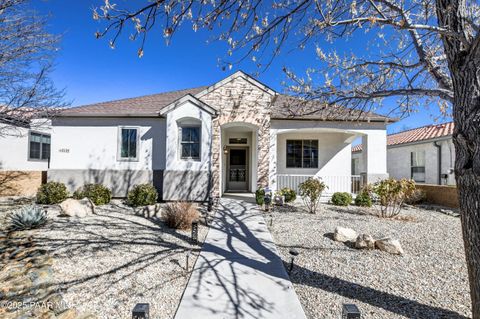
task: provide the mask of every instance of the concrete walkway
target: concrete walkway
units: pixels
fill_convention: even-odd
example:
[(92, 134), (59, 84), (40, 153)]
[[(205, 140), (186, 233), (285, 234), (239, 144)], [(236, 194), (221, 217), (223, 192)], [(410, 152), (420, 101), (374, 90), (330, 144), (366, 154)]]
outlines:
[(254, 204), (248, 203), (242, 198), (221, 198), (219, 210), (208, 234), (174, 319), (193, 319), (268, 318), (277, 319), (286, 318), (291, 319), (306, 318), (297, 296), (285, 270), (264, 220)]

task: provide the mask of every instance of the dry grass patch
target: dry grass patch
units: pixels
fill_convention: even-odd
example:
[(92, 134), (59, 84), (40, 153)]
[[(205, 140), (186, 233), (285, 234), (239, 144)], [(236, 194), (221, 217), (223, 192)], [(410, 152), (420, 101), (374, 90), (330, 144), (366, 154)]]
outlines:
[(175, 229), (179, 229), (183, 230), (190, 229), (192, 222), (199, 219), (200, 215), (196, 205), (192, 203), (186, 202), (173, 202), (167, 204), (164, 211), (164, 219), (167, 226)]

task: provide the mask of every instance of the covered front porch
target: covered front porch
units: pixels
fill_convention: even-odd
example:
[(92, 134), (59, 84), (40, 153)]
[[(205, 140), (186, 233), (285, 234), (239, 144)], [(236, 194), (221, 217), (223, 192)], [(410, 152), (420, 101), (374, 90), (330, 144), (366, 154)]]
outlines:
[[(321, 178), (328, 188), (324, 191), (323, 196), (329, 197), (336, 192), (348, 192), (356, 195), (365, 183), (371, 183), (388, 176), (386, 168), (386, 132), (384, 123), (331, 122), (325, 121), (272, 121), (272, 125), (270, 137), (270, 146), (269, 187), (273, 190), (278, 190), (287, 187), (293, 189), (298, 193), (298, 185), (311, 177)], [(352, 142), (360, 138), (364, 148), (362, 166), (355, 176), (352, 171)]]

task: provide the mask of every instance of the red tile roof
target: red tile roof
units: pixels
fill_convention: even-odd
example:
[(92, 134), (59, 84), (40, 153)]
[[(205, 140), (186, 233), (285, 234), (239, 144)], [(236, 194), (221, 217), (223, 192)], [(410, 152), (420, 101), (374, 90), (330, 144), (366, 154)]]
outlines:
[[(430, 125), (408, 130), (397, 133), (391, 134), (387, 136), (387, 146), (390, 146), (415, 142), (433, 139), (443, 137), (450, 136), (453, 134), (454, 124), (453, 122), (448, 122), (446, 123)], [(352, 152), (358, 152), (362, 150), (362, 145), (360, 144), (352, 147)]]

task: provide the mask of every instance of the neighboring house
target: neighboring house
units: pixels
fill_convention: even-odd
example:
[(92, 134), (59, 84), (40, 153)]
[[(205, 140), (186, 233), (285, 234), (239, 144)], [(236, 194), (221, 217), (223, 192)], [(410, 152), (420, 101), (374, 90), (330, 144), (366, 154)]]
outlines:
[[(419, 183), (446, 185), (455, 185), (454, 166), (455, 152), (452, 137), (454, 126), (453, 121), (448, 123), (438, 124), (421, 127), (393, 134), (388, 135), (387, 140), (387, 170), (390, 176), (397, 179), (404, 178), (412, 179)], [(352, 174), (358, 174), (363, 170), (362, 155), (362, 145), (357, 145), (352, 148)]]
[(0, 196), (13, 195), (20, 195), (31, 196), (35, 194), (42, 181), (45, 181), (49, 163), (50, 153), (51, 134), (50, 129), (50, 121), (42, 119), (27, 120), (23, 123), (14, 122), (16, 124), (7, 123), (5, 118), (0, 119)]
[(280, 94), (242, 72), (236, 73), (210, 86), (95, 104), (65, 110), (52, 121), (52, 153), (48, 179), (63, 182), (73, 191), (87, 182), (101, 183), (111, 188), (114, 196), (123, 197), (133, 184), (152, 183), (159, 191), (163, 200), (205, 200), (210, 196), (220, 196), (226, 192), (254, 192), (257, 188), (268, 186), (273, 190), (288, 186), (297, 189), (299, 183), (311, 176), (322, 177), (329, 187), (328, 192), (352, 190), (351, 161), (351, 142), (361, 136), (366, 149), (363, 172), (367, 180), (374, 181), (387, 176), (386, 155), (386, 125), (393, 120), (373, 113), (362, 114), (340, 107), (326, 109), (319, 104)]

